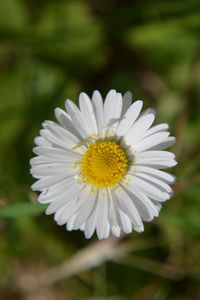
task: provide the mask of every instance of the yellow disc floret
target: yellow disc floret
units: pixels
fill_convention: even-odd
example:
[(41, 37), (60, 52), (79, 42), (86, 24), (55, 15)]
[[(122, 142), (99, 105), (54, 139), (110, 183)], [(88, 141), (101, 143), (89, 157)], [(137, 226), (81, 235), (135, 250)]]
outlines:
[(120, 181), (122, 180), (126, 173), (128, 168), (128, 160), (125, 152), (121, 146), (115, 141), (98, 141), (98, 142), (91, 144), (83, 156), (81, 164), (81, 171), (83, 175), (87, 182), (99, 188), (105, 188), (116, 185)]

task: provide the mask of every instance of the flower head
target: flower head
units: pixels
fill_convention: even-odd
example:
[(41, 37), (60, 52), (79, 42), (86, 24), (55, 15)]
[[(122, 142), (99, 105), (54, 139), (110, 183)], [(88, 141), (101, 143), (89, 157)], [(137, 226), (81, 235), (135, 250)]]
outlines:
[(79, 108), (70, 100), (66, 100), (66, 111), (56, 108), (54, 112), (59, 123), (49, 121), (45, 121), (39, 136), (35, 138), (36, 147), (32, 150), (37, 156), (31, 159), (31, 173), (38, 181), (32, 185), (32, 190), (41, 192), (38, 198), (38, 202), (50, 204), (45, 213), (53, 214), (56, 222), (60, 225), (66, 224), (67, 231), (79, 229), (84, 231), (86, 238), (90, 238), (96, 230), (99, 239), (107, 238), (111, 233), (119, 238), (121, 232), (129, 233), (133, 230), (140, 232), (144, 230), (143, 221), (151, 221), (154, 217), (158, 216), (163, 202), (169, 199), (172, 194), (172, 190), (170, 186), (174, 181), (174, 176), (161, 170), (176, 165), (174, 153), (162, 150), (175, 143), (175, 138), (169, 136), (167, 123), (152, 126), (155, 118), (155, 111), (150, 109), (141, 113), (143, 102), (139, 100), (131, 104), (131, 93), (127, 92), (124, 96), (114, 90), (110, 90), (103, 103), (102, 96), (98, 91), (94, 91), (91, 100), (85, 93), (81, 93), (79, 99)]

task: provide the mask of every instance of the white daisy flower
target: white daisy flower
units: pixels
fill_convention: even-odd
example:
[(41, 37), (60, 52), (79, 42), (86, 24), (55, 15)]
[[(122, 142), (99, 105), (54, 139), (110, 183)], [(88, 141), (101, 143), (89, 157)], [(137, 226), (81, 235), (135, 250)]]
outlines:
[(166, 122), (152, 127), (155, 117), (155, 110), (149, 109), (141, 113), (143, 102), (139, 100), (131, 104), (132, 93), (128, 92), (123, 96), (114, 90), (110, 90), (103, 103), (102, 96), (98, 91), (94, 91), (91, 100), (84, 92), (79, 95), (79, 108), (70, 100), (66, 100), (66, 111), (56, 107), (55, 114), (59, 123), (49, 121), (45, 121), (39, 136), (35, 138), (36, 147), (32, 150), (37, 156), (31, 159), (31, 173), (38, 181), (32, 185), (32, 190), (41, 192), (38, 199), (39, 202), (49, 204), (45, 214), (54, 214), (55, 221), (60, 225), (66, 224), (67, 230), (83, 230), (86, 238), (90, 238), (96, 230), (97, 235), (99, 239), (108, 238), (111, 233), (118, 238), (122, 232), (130, 233), (134, 230), (141, 233), (144, 229), (143, 221), (151, 221), (154, 217), (158, 216), (163, 202), (169, 199), (173, 193), (170, 186), (174, 181), (174, 177), (162, 170), (176, 165), (175, 154), (162, 150), (174, 144), (175, 138), (170, 136)]

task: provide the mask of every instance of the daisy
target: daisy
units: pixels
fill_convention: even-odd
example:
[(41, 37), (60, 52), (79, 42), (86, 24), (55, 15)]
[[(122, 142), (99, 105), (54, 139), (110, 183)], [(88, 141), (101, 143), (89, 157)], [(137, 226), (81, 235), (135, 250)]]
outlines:
[(43, 128), (35, 139), (36, 147), (32, 150), (37, 156), (31, 159), (31, 174), (38, 180), (32, 186), (32, 190), (41, 192), (38, 198), (39, 202), (49, 204), (46, 211), (46, 215), (53, 214), (58, 225), (66, 225), (67, 230), (83, 230), (86, 238), (90, 238), (96, 230), (99, 239), (107, 239), (111, 233), (118, 238), (122, 232), (130, 233), (134, 230), (141, 233), (144, 229), (143, 221), (149, 221), (158, 216), (163, 202), (169, 199), (173, 193), (170, 186), (174, 181), (174, 177), (162, 170), (176, 165), (175, 154), (162, 150), (174, 144), (175, 138), (171, 137), (166, 123), (152, 126), (155, 118), (155, 110), (149, 109), (141, 113), (143, 102), (139, 100), (131, 104), (132, 98), (131, 93), (127, 92), (124, 96), (114, 90), (110, 90), (105, 99), (104, 104), (101, 94), (95, 90), (91, 100), (86, 93), (81, 93), (79, 97), (79, 108), (70, 100), (66, 100), (66, 111), (56, 107), (55, 114), (58, 122), (46, 121), (42, 124)]

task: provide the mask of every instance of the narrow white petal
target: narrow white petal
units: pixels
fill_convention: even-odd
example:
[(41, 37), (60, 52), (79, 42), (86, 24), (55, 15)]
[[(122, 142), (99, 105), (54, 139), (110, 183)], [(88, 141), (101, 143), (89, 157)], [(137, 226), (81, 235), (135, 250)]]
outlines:
[(172, 193), (172, 190), (170, 186), (164, 182), (154, 177), (147, 174), (137, 172), (137, 175), (136, 176), (148, 181), (152, 183), (153, 183), (158, 186), (163, 190), (168, 193)]
[(75, 158), (79, 158), (81, 157), (79, 153), (75, 152), (76, 150), (61, 149), (59, 148), (46, 146), (44, 147), (35, 147), (33, 148), (33, 152), (37, 155), (46, 157), (59, 158), (64, 158), (68, 157)]
[(116, 190), (118, 191), (115, 193), (117, 200), (118, 204), (120, 208), (130, 219), (132, 223), (135, 227), (141, 227), (142, 225), (142, 221), (137, 209), (136, 208), (134, 204), (131, 200), (127, 193), (120, 187)]
[(90, 134), (97, 134), (98, 132), (96, 120), (94, 113), (93, 107), (90, 99), (87, 94), (83, 93), (81, 93), (79, 97), (79, 102), (80, 110), (81, 112), (87, 127), (87, 132)]
[[(155, 204), (155, 203), (152, 202), (148, 197), (148, 196), (143, 193), (139, 190), (134, 187), (136, 186), (132, 186), (131, 191), (136, 197), (135, 199), (134, 197), (135, 202), (137, 197), (138, 201), (137, 199), (138, 206), (140, 201), (145, 207), (148, 211), (150, 215), (151, 214), (154, 218), (155, 215), (157, 217), (159, 213), (159, 212)], [(149, 221), (148, 219), (147, 221)], [(160, 203), (159, 204), (160, 206)]]
[(138, 117), (141, 111), (143, 103), (143, 102), (139, 100), (135, 102), (134, 102), (129, 108), (125, 114), (126, 115), (123, 115), (121, 120), (118, 126), (116, 133), (118, 136), (122, 136), (125, 135), (132, 126)]
[(59, 108), (56, 108), (55, 110), (55, 114), (57, 119), (62, 126), (74, 135), (80, 140), (82, 139), (82, 137), (80, 133), (74, 125), (70, 116), (63, 110)]
[(33, 176), (42, 177), (57, 176), (66, 174), (69, 176), (76, 175), (77, 173), (77, 172), (74, 168), (73, 169), (71, 163), (69, 166), (66, 162), (65, 164), (56, 163), (52, 164), (43, 164), (35, 166), (31, 168), (30, 172)]
[(132, 99), (132, 93), (129, 91), (128, 91), (123, 95), (123, 99), (122, 108), (121, 117), (125, 116), (124, 115), (127, 111), (131, 105)]
[(114, 225), (112, 226), (117, 226), (119, 222), (119, 219), (117, 219), (116, 204), (116, 199), (112, 197), (114, 196), (112, 192), (113, 191), (107, 190), (107, 195), (109, 199), (109, 213), (108, 215), (111, 226)]
[[(61, 202), (65, 204), (67, 202), (66, 199), (68, 199), (69, 191), (69, 190), (73, 190), (72, 185), (69, 185), (69, 182), (68, 185), (66, 185), (65, 189), (61, 189), (61, 187), (59, 193), (55, 194), (54, 192), (54, 196), (50, 195), (48, 195), (50, 196), (42, 199), (45, 200), (50, 199), (52, 200), (48, 202), (50, 203), (51, 201), (51, 203), (55, 202), (59, 202), (61, 203)], [(76, 186), (78, 184), (75, 182), (72, 183)], [(48, 203), (47, 201), (46, 203)]]
[(139, 172), (152, 175), (153, 176), (159, 179), (165, 180), (165, 181), (170, 183), (171, 184), (175, 182), (175, 177), (172, 175), (168, 173), (164, 172), (160, 170), (155, 169), (150, 167), (144, 166), (135, 166), (135, 170), (136, 174)]
[(104, 123), (104, 109), (102, 97), (99, 91), (94, 91), (93, 95), (92, 96), (92, 102), (94, 110), (94, 113), (96, 118), (98, 130), (100, 137), (102, 137), (102, 131)]
[(75, 213), (69, 220), (66, 226), (66, 228), (69, 232), (70, 231), (74, 230), (74, 223), (76, 215)]
[(151, 146), (151, 150), (162, 150), (168, 148), (173, 145), (175, 144), (176, 140), (176, 138), (172, 136), (168, 137), (167, 136), (166, 140), (162, 141), (159, 141), (161, 142), (157, 144), (152, 147)]
[(161, 160), (157, 159), (159, 160), (153, 159), (147, 159), (141, 158), (143, 159), (137, 159), (135, 163), (135, 165), (144, 165), (153, 167), (157, 169), (161, 169), (170, 168), (178, 164), (177, 163), (175, 160), (172, 159), (170, 160)]
[(89, 188), (83, 191), (80, 196), (81, 198), (82, 204), (78, 212), (75, 220), (74, 227), (77, 229), (81, 227), (86, 221), (90, 215), (94, 208), (96, 202), (96, 198), (97, 192), (91, 192), (90, 193)]
[(76, 199), (80, 192), (83, 187), (82, 185), (78, 184), (73, 184), (67, 191), (67, 195), (66, 193), (61, 196), (57, 199), (51, 202), (51, 203), (48, 207), (46, 211), (47, 216), (48, 215), (51, 214), (55, 212), (60, 208), (62, 207), (67, 203), (71, 201), (75, 201), (73, 200)]
[(59, 182), (68, 177), (66, 174), (63, 174), (59, 176), (54, 176), (48, 177), (41, 179), (40, 179), (31, 186), (31, 187), (33, 191), (43, 191), (41, 190), (45, 189), (50, 186)]
[(119, 237), (120, 237), (120, 235), (121, 231), (119, 226), (118, 225), (116, 226), (113, 225), (111, 228), (111, 231), (114, 236)]
[(157, 201), (162, 202), (163, 202), (169, 199), (170, 197), (168, 193), (163, 192), (158, 188), (144, 180), (138, 177), (134, 177), (134, 184), (136, 185), (136, 189), (137, 188), (147, 195), (149, 197)]
[(44, 129), (40, 130), (40, 132), (41, 136), (48, 140), (53, 146), (59, 148), (68, 150), (72, 150), (74, 148), (76, 144), (72, 143), (69, 141), (63, 141), (63, 139), (57, 136), (48, 130), (47, 129)]
[(111, 90), (106, 97), (104, 107), (105, 124), (104, 125), (104, 133), (114, 134), (119, 122), (121, 114), (122, 106), (122, 95), (119, 93), (114, 92), (116, 91)]
[(110, 90), (106, 96), (104, 104), (104, 124), (108, 124), (109, 121), (113, 111), (113, 107), (115, 106), (116, 92), (115, 90)]
[(63, 207), (62, 207), (55, 212), (54, 216), (54, 220), (57, 222), (59, 219), (59, 218), (63, 211), (65, 207), (64, 205)]
[(139, 227), (137, 227), (133, 226), (133, 229), (138, 232), (141, 233), (144, 231), (144, 226), (143, 225)]
[(119, 208), (119, 213), (121, 224), (121, 226), (124, 232), (127, 233), (127, 234), (132, 232), (132, 225), (129, 217), (120, 209)]
[(111, 228), (109, 222), (107, 221), (106, 225), (106, 229), (104, 235), (104, 239), (107, 239), (109, 237)]
[(77, 161), (78, 160), (73, 157), (68, 156), (64, 157), (59, 157), (55, 158), (42, 156), (36, 156), (30, 160), (30, 164), (33, 166), (35, 166), (45, 164), (51, 164), (53, 166), (55, 164), (64, 164), (66, 163), (67, 165), (71, 164), (71, 165), (76, 163)]
[(78, 108), (72, 101), (68, 99), (65, 103), (66, 107), (67, 110), (72, 120), (74, 125), (76, 128), (84, 138), (86, 138), (88, 137), (88, 133), (86, 127), (84, 119), (82, 117), (81, 113)]
[(46, 147), (51, 146), (51, 143), (42, 137), (40, 136), (39, 136), (34, 139), (34, 143), (38, 146), (48, 146)]
[[(85, 231), (85, 224), (86, 223), (82, 224), (80, 228), (79, 229), (79, 230), (84, 231)], [(76, 217), (75, 218), (76, 220)], [(75, 228), (75, 230), (76, 230), (76, 229)]]
[(96, 226), (97, 217), (98, 209), (97, 210), (98, 205), (98, 201), (96, 201), (95, 205), (92, 211), (85, 224), (85, 236), (87, 239), (91, 238), (91, 237), (93, 234), (95, 230)]
[(63, 193), (67, 193), (68, 189), (75, 183), (76, 184), (74, 176), (72, 177), (70, 177), (58, 182), (59, 183), (54, 184), (43, 190), (43, 192), (39, 195), (38, 200), (39, 202), (44, 203), (48, 203), (54, 201), (63, 195)]
[(165, 123), (161, 123), (163, 124), (159, 124), (152, 127), (148, 130), (146, 132), (143, 137), (143, 138), (151, 135), (155, 133), (163, 131), (167, 131), (169, 129), (169, 125)]
[(140, 151), (144, 151), (148, 149), (150, 149), (155, 146), (165, 141), (169, 135), (169, 133), (167, 132), (160, 132), (162, 133), (157, 133), (141, 140), (135, 144), (134, 145), (134, 150), (139, 152)]
[(127, 187), (124, 187), (129, 195), (131, 199), (135, 205), (143, 221), (148, 221), (152, 220), (154, 216), (154, 212), (152, 208), (153, 206), (153, 204), (149, 198), (140, 192), (137, 188), (131, 186)]
[(163, 159), (167, 160), (168, 159), (174, 159), (175, 157), (175, 156), (172, 152), (164, 151), (145, 151), (143, 152), (136, 152), (134, 155), (136, 159), (143, 159), (141, 158), (150, 159), (159, 159), (159, 160)]
[(54, 216), (54, 220), (56, 221), (58, 225), (63, 225), (67, 223), (69, 219), (73, 216), (76, 211), (77, 207), (76, 203), (77, 201), (77, 199), (76, 198), (69, 201), (59, 210), (59, 216), (58, 214), (56, 215), (57, 211)]
[(50, 121), (45, 121), (43, 124), (43, 126), (44, 128), (49, 130), (52, 134), (66, 142), (67, 145), (68, 143), (70, 148), (70, 146), (72, 147), (77, 144), (81, 142), (80, 141), (75, 135), (71, 133), (60, 125), (54, 122)]
[(154, 113), (150, 113), (142, 116), (134, 123), (132, 127), (124, 138), (125, 142), (129, 145), (135, 145), (138, 141), (142, 139), (144, 134), (149, 128), (152, 124), (153, 123), (155, 118), (155, 114)]
[(153, 205), (154, 204), (156, 211), (157, 209), (157, 213), (159, 216), (160, 211), (162, 208), (162, 204), (158, 202), (152, 200)]
[(79, 196), (79, 198), (75, 199), (77, 198), (72, 199), (65, 205), (63, 210), (58, 219), (57, 222), (60, 225), (62, 225), (68, 222), (71, 218), (78, 210), (80, 207), (82, 203)]
[(98, 200), (97, 215), (96, 229), (98, 238), (101, 240), (101, 239), (105, 238), (106, 228), (107, 228), (108, 216), (108, 201), (107, 196), (106, 194), (104, 198), (100, 197)]

